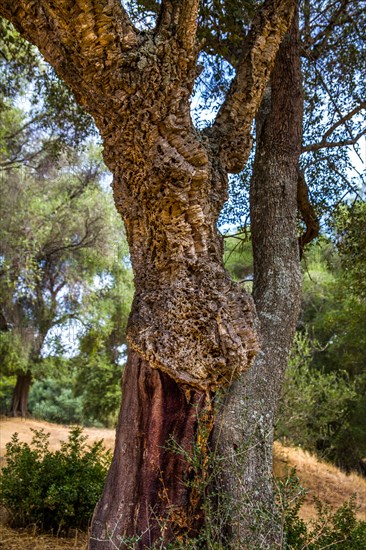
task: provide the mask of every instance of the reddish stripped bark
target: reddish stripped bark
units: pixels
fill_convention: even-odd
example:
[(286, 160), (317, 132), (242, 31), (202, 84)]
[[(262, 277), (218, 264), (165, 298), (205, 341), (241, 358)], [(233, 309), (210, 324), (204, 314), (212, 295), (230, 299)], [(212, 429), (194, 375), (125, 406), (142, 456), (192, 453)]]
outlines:
[[(187, 482), (194, 474), (183, 452), (190, 453), (198, 432), (197, 416), (207, 404), (205, 392), (193, 389), (186, 395), (180, 386), (165, 373), (150, 368), (148, 364), (132, 351), (125, 369), (123, 384), (123, 401), (117, 429), (115, 452), (103, 495), (96, 509), (91, 533), (90, 550), (106, 547), (124, 548), (121, 538), (138, 537), (137, 548), (149, 548), (161, 537), (165, 540), (173, 540), (183, 529), (192, 534), (200, 526), (200, 514), (195, 507), (195, 495), (187, 489)], [(182, 453), (170, 451), (172, 439), (182, 449)], [(120, 525), (124, 525), (124, 531), (121, 535)]]

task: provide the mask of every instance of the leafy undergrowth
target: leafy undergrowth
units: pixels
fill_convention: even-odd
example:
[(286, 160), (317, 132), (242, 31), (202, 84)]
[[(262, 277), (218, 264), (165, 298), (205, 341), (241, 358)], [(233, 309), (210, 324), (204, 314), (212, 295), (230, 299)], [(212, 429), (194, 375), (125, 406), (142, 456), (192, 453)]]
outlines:
[[(276, 443), (274, 448), (275, 456), (275, 475), (287, 477), (295, 465), (301, 484), (309, 492), (300, 510), (286, 512), (286, 530), (291, 530), (299, 540), (300, 548), (319, 549), (334, 544), (330, 537), (336, 536), (338, 543), (335, 547), (343, 548), (349, 534), (347, 530), (352, 526), (356, 519), (366, 520), (366, 480), (356, 475), (347, 476), (335, 467), (320, 461), (308, 453)], [(0, 550), (60, 550), (71, 548), (78, 550), (86, 550), (87, 534), (73, 529), (69, 530), (69, 538), (55, 537), (41, 534), (35, 529), (13, 529), (6, 525), (0, 525)], [(20, 432), (19, 441), (13, 441), (13, 450), (23, 448), (23, 442), (30, 443), (36, 429), (44, 429), (51, 434), (50, 439), (49, 451), (66, 450), (68, 444), (59, 442), (68, 439), (70, 427), (30, 420), (4, 419), (1, 427), (0, 454), (3, 458), (5, 454), (5, 444), (11, 440), (11, 433)], [(366, 548), (366, 525), (355, 525), (352, 532), (352, 537), (356, 537), (349, 548), (353, 549)], [(113, 430), (95, 430), (89, 434), (87, 430), (89, 437), (88, 441), (93, 442), (103, 436), (105, 440), (105, 446), (111, 448), (113, 444), (114, 434)], [(74, 432), (74, 445), (81, 451), (80, 456), (84, 454), (84, 440), (80, 432)], [(346, 500), (351, 502), (344, 506), (333, 519), (334, 511), (342, 507)], [(330, 502), (331, 508), (320, 504)], [(312, 497), (318, 497), (317, 504)], [(57, 526), (52, 531), (57, 534)], [(354, 500), (349, 498), (355, 493)], [(299, 548), (292, 544), (290, 548)], [(61, 523), (66, 522), (66, 516)], [(58, 532), (64, 534), (64, 529)], [(0, 523), (2, 522), (0, 509)], [(314, 521), (308, 525), (309, 520)], [(301, 520), (306, 520), (305, 525)], [(323, 541), (324, 537), (329, 539)]]
[(6, 444), (6, 464), (2, 470), (0, 478), (0, 502), (8, 511), (11, 526), (20, 527), (35, 525), (44, 532), (63, 533), (68, 534), (71, 529), (87, 529), (95, 506), (100, 496), (111, 459), (111, 453), (103, 447), (102, 439), (89, 446), (86, 442), (87, 438), (80, 427), (75, 426), (70, 429), (67, 442), (63, 442), (59, 450), (53, 451), (49, 450), (49, 435), (43, 430), (34, 430), (31, 444), (21, 442), (16, 432), (12, 437), (11, 441)]
[[(313, 496), (330, 503), (333, 508), (337, 509), (354, 494), (356, 494), (356, 503), (359, 508), (357, 515), (358, 519), (366, 520), (366, 479), (356, 474), (347, 475), (331, 464), (321, 461), (314, 456), (303, 450), (291, 447), (285, 447), (276, 442), (274, 449), (274, 461), (275, 475), (279, 477), (286, 476), (295, 466), (302, 485), (307, 491), (307, 497), (300, 511), (300, 516), (307, 521), (316, 517), (316, 510), (313, 500)], [(43, 429), (50, 434), (49, 449), (53, 451), (60, 449), (60, 441), (67, 441), (70, 427), (32, 419), (8, 418), (2, 418), (0, 425), (1, 436), (0, 441), (0, 465), (4, 464), (5, 444), (10, 441), (13, 433), (17, 431), (21, 442), (30, 443), (33, 433), (30, 428), (37, 429)], [(88, 443), (92, 444), (98, 440), (103, 439), (104, 445), (107, 449), (113, 449), (114, 443), (114, 430), (101, 428), (84, 428), (83, 433), (88, 436)]]
[(276, 477), (285, 477), (295, 468), (301, 484), (306, 490), (306, 496), (298, 515), (307, 522), (317, 517), (317, 509), (314, 498), (330, 505), (334, 510), (340, 508), (345, 501), (354, 500), (356, 507), (356, 517), (360, 520), (366, 521), (366, 479), (355, 473), (346, 474), (332, 464), (320, 460), (310, 453), (298, 448), (290, 447), (285, 447), (277, 441), (274, 446), (274, 472)]

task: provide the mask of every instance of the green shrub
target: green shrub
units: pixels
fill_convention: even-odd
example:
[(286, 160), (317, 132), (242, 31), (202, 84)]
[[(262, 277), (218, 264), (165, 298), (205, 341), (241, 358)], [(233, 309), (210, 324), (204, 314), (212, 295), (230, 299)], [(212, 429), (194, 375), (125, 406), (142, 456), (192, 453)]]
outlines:
[(62, 424), (85, 424), (82, 412), (82, 397), (75, 397), (73, 394), (73, 380), (65, 378), (60, 385), (60, 379), (48, 377), (42, 380), (35, 381), (31, 388), (29, 396), (29, 410), (31, 415), (35, 418)]
[(54, 452), (49, 451), (49, 435), (42, 430), (32, 430), (34, 434), (31, 444), (20, 443), (17, 433), (13, 435), (11, 442), (7, 444), (6, 465), (1, 472), (0, 481), (0, 503), (6, 507), (11, 515), (12, 526), (23, 526), (34, 524), (43, 530), (66, 531), (70, 528), (84, 529), (88, 526), (95, 506), (100, 496), (110, 461), (110, 451), (104, 450), (101, 440), (90, 446), (85, 443), (87, 438), (79, 427), (71, 427), (67, 442), (61, 444), (61, 449)]
[(281, 517), (282, 537), (280, 548), (284, 550), (322, 550), (328, 548), (343, 550), (364, 550), (366, 546), (366, 522), (357, 520), (356, 515), (357, 508), (353, 497), (336, 510), (314, 497), (317, 513), (316, 519), (307, 523), (299, 517), (299, 511), (305, 499), (305, 491), (302, 489), (295, 468), (286, 479), (277, 481), (276, 485), (277, 509)]
[(285, 377), (276, 430), (276, 437), (289, 444), (302, 447), (334, 463), (347, 472), (354, 470), (364, 473), (363, 457), (366, 453), (366, 425), (364, 412), (366, 404), (366, 372), (351, 378), (345, 371), (326, 372), (313, 367), (312, 360), (313, 351), (318, 346), (305, 334), (297, 333)]

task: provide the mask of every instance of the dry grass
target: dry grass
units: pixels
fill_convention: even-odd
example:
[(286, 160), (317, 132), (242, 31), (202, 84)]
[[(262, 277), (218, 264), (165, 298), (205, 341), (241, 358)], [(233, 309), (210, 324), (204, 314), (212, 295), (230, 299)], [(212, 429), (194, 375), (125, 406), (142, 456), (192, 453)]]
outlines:
[[(0, 417), (0, 463), (4, 459), (6, 442), (9, 442), (14, 432), (18, 433), (20, 441), (27, 443), (31, 442), (33, 435), (31, 429), (39, 429), (43, 428), (46, 432), (50, 433), (49, 447), (52, 451), (60, 448), (60, 441), (68, 441), (69, 426), (54, 424), (42, 421), (27, 419)], [(101, 428), (84, 428), (84, 432), (88, 437), (88, 443), (91, 444), (98, 440), (103, 439), (106, 448), (113, 449), (114, 446), (115, 434), (114, 430)]]
[(359, 508), (357, 515), (358, 518), (366, 521), (366, 479), (356, 474), (347, 475), (334, 466), (320, 460), (306, 451), (297, 448), (285, 447), (276, 442), (274, 448), (274, 454), (275, 458), (274, 467), (276, 477), (285, 475), (295, 466), (302, 485), (308, 492), (306, 500), (300, 512), (301, 517), (306, 520), (314, 519), (315, 515), (315, 508), (312, 500), (314, 496), (318, 497), (322, 502), (327, 502), (335, 509), (339, 508), (344, 502), (350, 499), (352, 495), (356, 495), (356, 503)]
[(76, 532), (73, 537), (67, 538), (61, 538), (50, 536), (37, 534), (34, 530), (15, 530), (6, 526), (0, 525), (0, 549), (5, 550), (72, 550), (85, 550), (87, 543), (87, 535), (84, 533)]
[[(346, 475), (335, 467), (319, 460), (315, 457), (300, 449), (285, 447), (275, 442), (274, 453), (274, 472), (276, 476), (284, 476), (295, 466), (302, 485), (308, 492), (306, 501), (300, 512), (301, 517), (307, 521), (316, 517), (316, 511), (311, 497), (316, 496), (323, 502), (327, 501), (335, 509), (339, 507), (354, 494), (359, 507), (358, 518), (366, 521), (366, 479), (354, 474)], [(40, 535), (28, 530), (16, 530), (0, 525), (0, 550), (59, 550), (68, 549), (85, 550), (87, 534), (76, 533), (74, 537), (66, 539)], [(43, 428), (50, 433), (50, 450), (57, 450), (60, 446), (60, 441), (67, 441), (69, 427), (28, 419), (2, 418), (0, 424), (0, 464), (4, 459), (6, 443), (10, 440), (13, 433), (18, 432), (20, 441), (30, 442), (33, 435), (30, 428), (38, 429)], [(112, 449), (114, 445), (114, 430), (94, 428), (87, 428), (84, 430), (90, 444), (97, 440), (103, 439), (106, 447)]]

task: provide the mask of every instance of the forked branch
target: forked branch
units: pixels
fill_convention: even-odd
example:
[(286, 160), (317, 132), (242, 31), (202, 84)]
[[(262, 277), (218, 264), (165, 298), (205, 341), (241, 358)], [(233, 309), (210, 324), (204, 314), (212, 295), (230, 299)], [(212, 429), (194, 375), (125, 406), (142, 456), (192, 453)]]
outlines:
[(343, 24), (348, 16), (347, 10), (348, 6), (353, 4), (353, 0), (342, 0), (338, 7), (331, 16), (326, 26), (320, 30), (314, 38), (311, 39), (310, 30), (307, 37), (309, 50), (309, 57), (314, 60), (319, 58), (321, 56), (329, 41), (335, 28)]
[[(105, 85), (102, 75), (104, 67), (114, 65), (125, 50), (130, 48), (137, 42), (138, 32), (133, 26), (119, 0), (56, 0), (2, 0), (0, 4), (0, 15), (9, 20), (24, 37), (38, 47), (46, 59), (73, 90), (77, 99), (82, 103), (86, 102), (85, 98), (97, 88)], [(109, 93), (106, 88), (103, 93)]]
[[(315, 151), (325, 148), (331, 148), (343, 146), (354, 146), (366, 133), (366, 127), (361, 130), (355, 135), (353, 135), (350, 129), (346, 126), (347, 122), (357, 115), (363, 110), (366, 109), (366, 101), (361, 101), (356, 107), (341, 117), (333, 124), (326, 131), (319, 142), (306, 145), (302, 148), (302, 152)], [(341, 126), (345, 126), (349, 134), (349, 138), (334, 140), (329, 142), (329, 139), (336, 130)]]
[(240, 172), (249, 154), (251, 146), (251, 125), (260, 105), (266, 84), (270, 76), (278, 49), (283, 38), (290, 25), (297, 0), (267, 0), (256, 16), (251, 29), (245, 40), (242, 56), (239, 61), (236, 76), (233, 81), (225, 101), (220, 109), (211, 132), (211, 136), (218, 145), (220, 154), (226, 169), (231, 173)]

